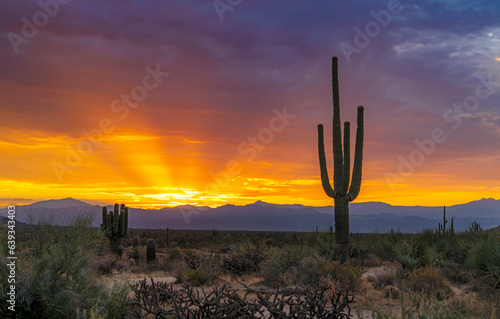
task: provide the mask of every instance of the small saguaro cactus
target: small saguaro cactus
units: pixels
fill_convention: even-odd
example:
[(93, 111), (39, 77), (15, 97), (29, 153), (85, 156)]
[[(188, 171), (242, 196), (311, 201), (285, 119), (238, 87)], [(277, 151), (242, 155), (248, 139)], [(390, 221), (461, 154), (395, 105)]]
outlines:
[(157, 246), (155, 240), (153, 239), (149, 239), (147, 242), (147, 262), (149, 263), (152, 261), (156, 260), (156, 250)]
[(102, 212), (102, 218), (103, 222), (100, 226), (102, 231), (106, 237), (110, 238), (110, 246), (112, 251), (116, 252), (120, 243), (120, 238), (124, 238), (126, 236), (128, 227), (128, 208), (123, 204), (120, 205), (115, 203), (113, 211), (108, 212), (106, 206), (103, 207)]
[(475, 222), (477, 221), (475, 219), (472, 224), (471, 222), (471, 226), (468, 227), (469, 232), (479, 232), (483, 230), (479, 223)]
[(447, 207), (443, 206), (443, 222), (442, 226), (440, 222), (438, 225), (438, 233), (443, 233), (443, 236), (449, 235), (453, 235), (454, 233), (454, 222), (452, 217), (451, 221), (451, 225), (449, 229), (447, 231), (446, 226), (446, 225), (448, 222), (448, 220), (446, 218), (446, 208)]
[(133, 238), (132, 245), (133, 243), (133, 248), (136, 248), (139, 244), (139, 238), (138, 236), (134, 236)]
[(341, 262), (345, 262), (349, 254), (349, 208), (348, 204), (356, 199), (360, 191), (362, 176), (363, 144), (364, 140), (364, 106), (358, 106), (357, 111), (357, 126), (353, 169), (351, 178), (350, 135), (350, 122), (344, 122), (344, 137), (342, 140), (342, 135), (340, 115), (340, 102), (338, 72), (338, 58), (333, 56), (332, 63), (333, 116), (333, 164), (334, 168), (333, 181), (333, 188), (330, 180), (326, 162), (323, 131), (323, 124), (318, 124), (318, 148), (320, 168), (322, 185), (325, 192), (328, 196), (334, 199), (334, 210), (335, 232), (336, 243), (340, 246), (337, 254)]
[(442, 226), (440, 222), (438, 225), (438, 231), (440, 234), (442, 231), (445, 236), (446, 234), (446, 225), (448, 221), (446, 218), (446, 208), (447, 207), (443, 206), (443, 222)]

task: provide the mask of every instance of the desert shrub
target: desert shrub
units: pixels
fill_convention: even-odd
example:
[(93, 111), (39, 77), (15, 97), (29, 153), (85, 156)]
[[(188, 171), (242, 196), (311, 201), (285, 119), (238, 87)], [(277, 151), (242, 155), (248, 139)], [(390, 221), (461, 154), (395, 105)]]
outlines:
[(315, 258), (315, 252), (307, 246), (286, 246), (281, 249), (272, 252), (269, 259), (263, 264), (262, 274), (265, 284), (272, 286), (280, 285), (279, 286), (294, 284), (298, 284), (299, 277), (297, 276), (300, 263), (304, 258), (311, 257)]
[(405, 281), (406, 287), (413, 292), (424, 293), (429, 297), (434, 297), (440, 300), (445, 300), (453, 296), (453, 292), (450, 287), (444, 276), (437, 268), (433, 267), (424, 267), (408, 275)]
[(99, 274), (106, 275), (111, 275), (116, 264), (118, 260), (116, 256), (111, 256), (107, 255), (109, 256), (104, 256), (96, 260), (95, 264), (97, 268)]
[(473, 246), (474, 242), (469, 240), (465, 240), (464, 236), (455, 235), (445, 238), (447, 239), (442, 242), (442, 246), (441, 246), (443, 258), (446, 260), (450, 260), (463, 265), (466, 261), (471, 249)]
[(366, 248), (362, 247), (358, 244), (354, 244), (356, 245), (351, 245), (349, 255), (351, 263), (355, 263), (359, 265), (364, 265), (365, 263), (368, 259), (368, 251)]
[(490, 236), (487, 240), (481, 242), (474, 247), (468, 259), (468, 263), (473, 266), (476, 270), (483, 278), (484, 282), (488, 285), (491, 290), (491, 292), (500, 291), (500, 241), (496, 234)]
[(187, 270), (186, 273), (186, 277), (188, 282), (197, 286), (205, 285), (208, 284), (212, 284), (218, 277), (218, 273), (210, 272), (212, 271), (208, 271), (207, 267), (202, 269), (198, 268), (194, 270)]
[(261, 248), (259, 244), (252, 246), (246, 244), (243, 249), (237, 251), (233, 254), (224, 257), (222, 265), (223, 269), (233, 274), (238, 276), (242, 275), (246, 273), (252, 273), (260, 271), (261, 263), (266, 259), (264, 252)]
[(179, 249), (175, 248), (170, 248), (172, 249), (169, 249), (166, 255), (166, 260), (169, 261), (177, 261), (182, 260), (182, 254)]
[(116, 309), (125, 299), (127, 294), (127, 286), (116, 285), (112, 288), (105, 287), (98, 279), (93, 261), (97, 255), (97, 245), (100, 239), (100, 235), (95, 229), (91, 228), (92, 215), (80, 215), (71, 222), (70, 226), (60, 227), (52, 225), (51, 220), (40, 218), (37, 225), (31, 225), (28, 244), (32, 248), (30, 254), (23, 257), (20, 263), (23, 267), (19, 271), (19, 276), (22, 280), (18, 283), (16, 315), (20, 318), (31, 318), (34, 313), (37, 318), (75, 318), (77, 309), (89, 312), (93, 309), (99, 309), (100, 315), (110, 318), (124, 318), (124, 310)]
[(232, 254), (228, 256), (224, 256), (222, 266), (224, 270), (230, 273), (235, 275), (240, 276), (246, 273), (254, 272), (255, 267), (250, 260), (239, 254)]
[(219, 255), (207, 255), (200, 257), (200, 266), (195, 269), (188, 269), (185, 273), (187, 281), (195, 285), (200, 285), (213, 284), (219, 277), (221, 266), (221, 261)]
[(383, 234), (369, 234), (369, 239), (364, 241), (362, 245), (364, 247), (368, 250), (369, 253), (372, 253), (385, 260), (393, 260), (394, 256), (393, 247), (401, 241), (404, 236), (402, 233), (393, 231)]
[(473, 274), (471, 270), (465, 268), (464, 266), (454, 262), (448, 261), (442, 265), (441, 269), (445, 277), (451, 282), (455, 285), (459, 286), (464, 285), (470, 283)]
[(320, 263), (317, 274), (320, 278), (328, 276), (335, 280), (341, 288), (345, 288), (352, 292), (358, 291), (361, 285), (361, 276), (363, 272), (362, 268), (360, 266), (348, 263), (342, 264), (337, 261), (328, 260), (324, 262)]
[(318, 255), (326, 259), (331, 259), (331, 260), (335, 259), (337, 246), (335, 240), (335, 236), (333, 236), (328, 233), (320, 233), (316, 234), (316, 241), (314, 246)]
[(176, 278), (179, 283), (183, 283), (187, 280), (186, 276), (187, 266), (184, 260), (178, 260), (180, 261), (175, 261), (170, 264), (169, 265), (169, 271), (172, 276)]
[(378, 289), (382, 289), (387, 286), (394, 286), (396, 283), (396, 270), (391, 268), (389, 269), (385, 269), (384, 271), (380, 271), (373, 274), (375, 275), (369, 277), (373, 284), (374, 288)]
[(185, 254), (184, 259), (189, 269), (194, 270), (200, 267), (201, 265), (201, 256), (197, 253), (194, 252), (190, 250), (187, 250)]

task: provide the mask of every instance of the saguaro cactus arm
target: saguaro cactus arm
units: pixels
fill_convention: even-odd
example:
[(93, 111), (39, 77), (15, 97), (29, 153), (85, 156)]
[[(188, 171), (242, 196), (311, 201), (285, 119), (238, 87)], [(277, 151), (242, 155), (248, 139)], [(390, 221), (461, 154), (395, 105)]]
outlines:
[(354, 201), (357, 197), (360, 191), (362, 176), (363, 147), (364, 137), (364, 106), (358, 106), (357, 111), (357, 129), (356, 136), (355, 155), (353, 169), (351, 184), (349, 190), (348, 195), (349, 201)]
[(344, 167), (343, 174), (343, 180), (341, 194), (347, 194), (348, 190), (349, 190), (350, 176), (350, 122), (345, 122), (344, 125), (344, 150), (343, 169)]
[(325, 192), (329, 197), (336, 198), (336, 192), (332, 187), (330, 183), (326, 161), (325, 151), (324, 146), (324, 140), (323, 125), (319, 123), (318, 128), (318, 143), (319, 157), (321, 176), (322, 185)]
[(338, 58), (333, 56), (332, 61), (332, 80), (333, 102), (334, 113), (333, 116), (333, 145), (334, 167), (334, 188), (337, 192), (341, 192), (342, 188), (343, 178), (343, 162), (342, 139), (341, 127), (340, 114), (340, 95), (339, 91), (338, 70)]

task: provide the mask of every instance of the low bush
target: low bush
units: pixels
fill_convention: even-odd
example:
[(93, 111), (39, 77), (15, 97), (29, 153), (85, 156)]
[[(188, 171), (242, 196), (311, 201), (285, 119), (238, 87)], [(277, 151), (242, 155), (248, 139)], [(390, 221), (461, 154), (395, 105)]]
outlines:
[(394, 286), (396, 283), (396, 270), (394, 269), (386, 269), (385, 271), (381, 271), (374, 273), (374, 275), (369, 277), (372, 282), (375, 289), (382, 289), (387, 286)]
[[(30, 225), (27, 245), (32, 248), (29, 254), (24, 255), (19, 261), (18, 278), (22, 278), (18, 284), (16, 314), (18, 318), (32, 318), (34, 313), (39, 318), (76, 318), (77, 311), (90, 313), (99, 310), (99, 315), (108, 318), (124, 318), (125, 311), (117, 306), (124, 302), (129, 288), (125, 285), (115, 285), (111, 288), (105, 286), (96, 275), (97, 271), (93, 260), (97, 257), (97, 247), (101, 236), (95, 229), (91, 228), (92, 217), (88, 215), (82, 215), (75, 218), (70, 225), (65, 227), (52, 225), (51, 220), (40, 218), (35, 225)], [(2, 303), (1, 308), (6, 304)]]
[(259, 244), (252, 246), (246, 244), (242, 250), (238, 250), (234, 253), (224, 257), (222, 265), (223, 269), (235, 275), (240, 276), (244, 274), (254, 273), (260, 271), (261, 264), (266, 258), (264, 253)]
[(421, 293), (425, 293), (426, 296), (435, 298), (438, 300), (446, 300), (453, 296), (454, 294), (450, 287), (450, 285), (445, 278), (445, 277), (437, 268), (433, 267), (424, 267), (408, 275), (404, 283), (409, 290), (414, 292)]
[(481, 242), (474, 247), (468, 259), (468, 263), (473, 266), (482, 277), (484, 281), (490, 289), (490, 293), (500, 293), (500, 240), (497, 234), (491, 234), (486, 241)]
[(187, 250), (185, 254), (184, 259), (189, 269), (194, 270), (200, 267), (201, 265), (201, 258), (200, 254), (197, 253), (190, 250)]
[(218, 280), (221, 268), (221, 259), (219, 255), (208, 254), (210, 255), (199, 255), (199, 267), (195, 269), (190, 268), (185, 273), (186, 277), (186, 281), (198, 286), (202, 285), (213, 284)]
[(263, 264), (262, 274), (265, 284), (269, 286), (283, 286), (301, 284), (298, 274), (299, 266), (302, 260), (306, 258), (317, 258), (315, 252), (307, 246), (286, 246), (281, 249), (274, 250), (270, 254), (270, 258)]
[(361, 276), (363, 272), (362, 268), (357, 265), (347, 263), (345, 264), (341, 264), (337, 261), (328, 261), (321, 263), (318, 272), (319, 277), (330, 277), (338, 283), (340, 287), (348, 289), (350, 291), (355, 292), (359, 290), (361, 286)]

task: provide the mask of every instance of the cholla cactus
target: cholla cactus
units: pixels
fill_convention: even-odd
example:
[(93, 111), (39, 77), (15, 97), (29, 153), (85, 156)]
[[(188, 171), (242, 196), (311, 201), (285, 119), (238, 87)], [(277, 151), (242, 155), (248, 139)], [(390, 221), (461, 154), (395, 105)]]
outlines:
[(153, 239), (149, 239), (147, 242), (147, 262), (149, 263), (156, 260), (156, 250), (157, 246), (155, 240)]
[(102, 231), (106, 237), (110, 238), (110, 246), (112, 251), (116, 252), (120, 244), (119, 239), (125, 237), (127, 233), (128, 225), (128, 207), (124, 206), (126, 205), (122, 203), (120, 208), (119, 204), (115, 204), (112, 212), (107, 212), (107, 208), (105, 205), (102, 210), (102, 218), (103, 222), (100, 226)]

